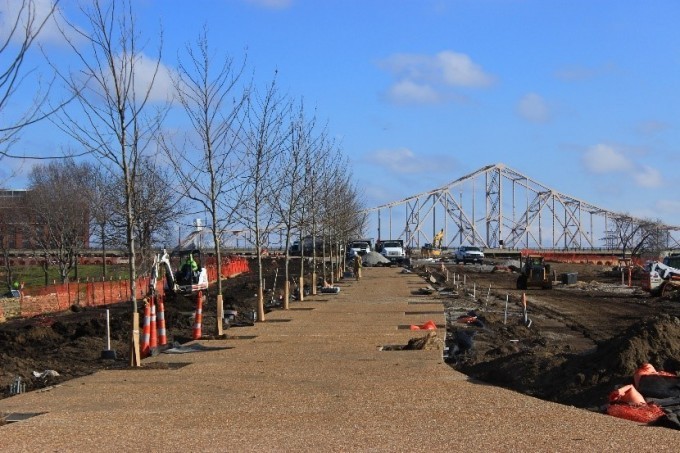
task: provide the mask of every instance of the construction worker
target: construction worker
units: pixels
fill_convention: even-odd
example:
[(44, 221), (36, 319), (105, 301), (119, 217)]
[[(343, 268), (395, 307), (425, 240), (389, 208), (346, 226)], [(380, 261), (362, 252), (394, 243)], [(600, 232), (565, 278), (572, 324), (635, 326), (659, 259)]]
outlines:
[(194, 259), (193, 254), (189, 254), (186, 259), (184, 264), (182, 267), (182, 272), (183, 278), (187, 283), (192, 283), (193, 279), (193, 276), (198, 269), (198, 265)]
[(356, 280), (359, 281), (361, 277), (362, 261), (362, 260), (361, 256), (357, 253), (354, 258), (353, 267), (354, 272)]

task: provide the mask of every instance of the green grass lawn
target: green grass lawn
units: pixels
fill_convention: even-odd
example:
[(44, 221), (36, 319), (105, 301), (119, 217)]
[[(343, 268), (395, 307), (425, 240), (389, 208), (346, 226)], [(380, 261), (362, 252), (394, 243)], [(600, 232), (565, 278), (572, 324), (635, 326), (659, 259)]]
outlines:
[[(24, 282), (26, 287), (31, 287), (44, 286), (45, 282), (44, 270), (39, 266), (14, 266), (12, 270), (15, 280), (20, 282)], [(89, 280), (101, 280), (103, 271), (101, 265), (78, 265), (78, 279), (82, 282)], [(107, 265), (107, 280), (111, 279), (115, 280), (128, 278), (128, 267), (125, 263), (117, 265)], [(61, 283), (58, 267), (54, 266), (48, 269), (48, 284), (54, 284), (52, 282)], [(6, 273), (3, 269), (0, 273), (0, 282), (6, 282)], [(75, 271), (73, 268), (69, 276), (69, 281), (76, 281)]]

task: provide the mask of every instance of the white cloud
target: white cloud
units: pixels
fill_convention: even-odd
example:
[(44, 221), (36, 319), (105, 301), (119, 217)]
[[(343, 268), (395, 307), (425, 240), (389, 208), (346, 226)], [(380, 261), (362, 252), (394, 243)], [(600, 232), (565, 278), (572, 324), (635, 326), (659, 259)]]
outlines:
[(379, 66), (393, 75), (397, 79), (388, 91), (390, 100), (399, 103), (430, 103), (446, 101), (459, 97), (452, 92), (456, 88), (484, 87), (490, 85), (494, 82), (494, 78), (486, 72), (467, 55), (451, 51), (442, 51), (435, 55), (411, 54), (396, 54), (379, 62)]
[(270, 9), (284, 9), (292, 5), (293, 0), (246, 0), (247, 2), (256, 6), (262, 7)]
[(487, 86), (493, 83), (493, 77), (485, 73), (480, 66), (474, 63), (467, 55), (450, 51), (442, 51), (435, 57), (436, 67), (442, 71), (443, 78), (448, 85), (457, 86), (476, 87)]
[(608, 173), (620, 175), (624, 184), (631, 182), (637, 187), (644, 188), (657, 188), (662, 186), (664, 182), (661, 172), (657, 169), (645, 164), (638, 163), (626, 156), (623, 150), (610, 145), (599, 144), (589, 148), (583, 155), (582, 162), (587, 171), (597, 174), (606, 174)]
[(680, 201), (676, 200), (658, 200), (655, 205), (660, 214), (678, 215), (680, 212)]
[(670, 129), (670, 125), (668, 123), (661, 121), (650, 120), (648, 121), (640, 122), (636, 127), (636, 129), (639, 133), (647, 135), (653, 135)]
[[(161, 63), (156, 69), (156, 60), (148, 57), (141, 53), (136, 55), (134, 63), (135, 93), (140, 102), (145, 95), (153, 82), (149, 97), (150, 102), (173, 102), (175, 95), (171, 74), (171, 70)], [(108, 73), (106, 82), (111, 88), (113, 85), (110, 73)], [(119, 59), (123, 58), (119, 54), (117, 57), (116, 67), (120, 68), (122, 64)], [(103, 87), (96, 85), (90, 85), (94, 91), (100, 91)], [(125, 66), (129, 67), (130, 63)], [(108, 68), (103, 69), (108, 71)]]
[(441, 96), (431, 86), (419, 84), (409, 80), (404, 80), (396, 83), (390, 87), (388, 94), (389, 99), (396, 103), (415, 103), (426, 104), (441, 102)]
[(518, 114), (527, 120), (532, 122), (541, 123), (548, 121), (550, 118), (550, 110), (543, 97), (535, 93), (530, 93), (521, 98), (517, 107)]
[(605, 63), (601, 65), (593, 67), (588, 67), (577, 65), (566, 66), (555, 71), (555, 78), (568, 82), (587, 80), (591, 79), (614, 72), (616, 70), (616, 66), (611, 63)]
[(426, 170), (428, 166), (428, 159), (418, 157), (409, 148), (400, 148), (391, 150), (379, 150), (366, 156), (366, 160), (380, 168), (385, 169), (389, 172), (403, 174), (410, 174), (419, 173)]
[(174, 96), (174, 88), (171, 75), (171, 70), (161, 63), (154, 78), (157, 63), (155, 59), (151, 59), (140, 53), (136, 62), (135, 60), (135, 80), (137, 93), (145, 93), (153, 81), (153, 85), (150, 95), (150, 101), (161, 102), (171, 101)]
[(12, 36), (12, 42), (16, 44), (22, 43), (25, 38), (25, 29), (30, 16), (32, 22), (31, 26), (34, 33), (38, 32), (38, 28), (42, 26), (35, 41), (42, 44), (65, 44), (66, 42), (56, 22), (60, 18), (59, 7), (50, 18), (49, 16), (55, 7), (54, 0), (34, 0), (26, 4), (18, 0), (0, 0), (0, 39), (4, 41), (9, 37), (9, 34), (16, 23), (16, 19), (19, 18), (19, 26)]
[(637, 186), (645, 188), (655, 188), (663, 186), (663, 179), (659, 171), (646, 165), (641, 166), (636, 168), (632, 171), (631, 175)]
[(618, 150), (611, 146), (602, 144), (598, 144), (589, 148), (585, 153), (583, 157), (583, 163), (588, 171), (595, 173), (600, 173), (623, 172), (630, 170), (633, 166), (632, 162)]

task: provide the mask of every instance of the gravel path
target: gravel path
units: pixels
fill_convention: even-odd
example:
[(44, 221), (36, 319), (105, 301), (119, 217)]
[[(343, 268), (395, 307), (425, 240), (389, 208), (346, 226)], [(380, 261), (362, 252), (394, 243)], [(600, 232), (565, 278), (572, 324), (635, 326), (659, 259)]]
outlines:
[[(23, 394), (0, 401), (0, 414), (43, 414), (0, 427), (0, 451), (114, 451), (143, 450), (168, 452), (207, 451), (393, 451), (453, 450), (480, 451), (674, 451), (680, 435), (676, 431), (648, 427), (607, 416), (543, 401), (503, 389), (472, 382), (443, 362), (441, 350), (383, 351), (385, 345), (405, 345), (411, 338), (425, 334), (408, 330), (408, 326), (432, 320), (443, 326), (444, 314), (441, 304), (411, 293), (424, 284), (416, 274), (402, 274), (395, 268), (364, 268), (362, 281), (341, 282), (341, 293), (316, 295), (294, 303), (291, 310), (268, 313), (266, 322), (228, 330), (231, 339), (199, 342), (210, 350), (184, 354), (164, 354), (144, 361), (142, 369), (107, 371), (70, 381), (50, 390)], [(156, 369), (152, 362), (168, 362), (167, 369)]]

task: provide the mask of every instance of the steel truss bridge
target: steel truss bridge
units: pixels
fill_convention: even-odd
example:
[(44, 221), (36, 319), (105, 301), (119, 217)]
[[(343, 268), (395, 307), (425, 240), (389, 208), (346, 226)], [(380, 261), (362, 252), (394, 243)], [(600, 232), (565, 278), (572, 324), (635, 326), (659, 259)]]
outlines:
[[(621, 250), (625, 244), (629, 249), (639, 235), (649, 231), (640, 226), (651, 223), (649, 219), (636, 219), (629, 215), (609, 211), (550, 188), (502, 164), (495, 164), (480, 169), (437, 189), (363, 211), (367, 218), (367, 224), (377, 225), (379, 239), (402, 239), (410, 248), (418, 248), (432, 242), (437, 231), (444, 230), (443, 247), (457, 247), (461, 245), (474, 245), (487, 248), (580, 250)], [(680, 249), (680, 227), (654, 223), (655, 239), (660, 249)]]

